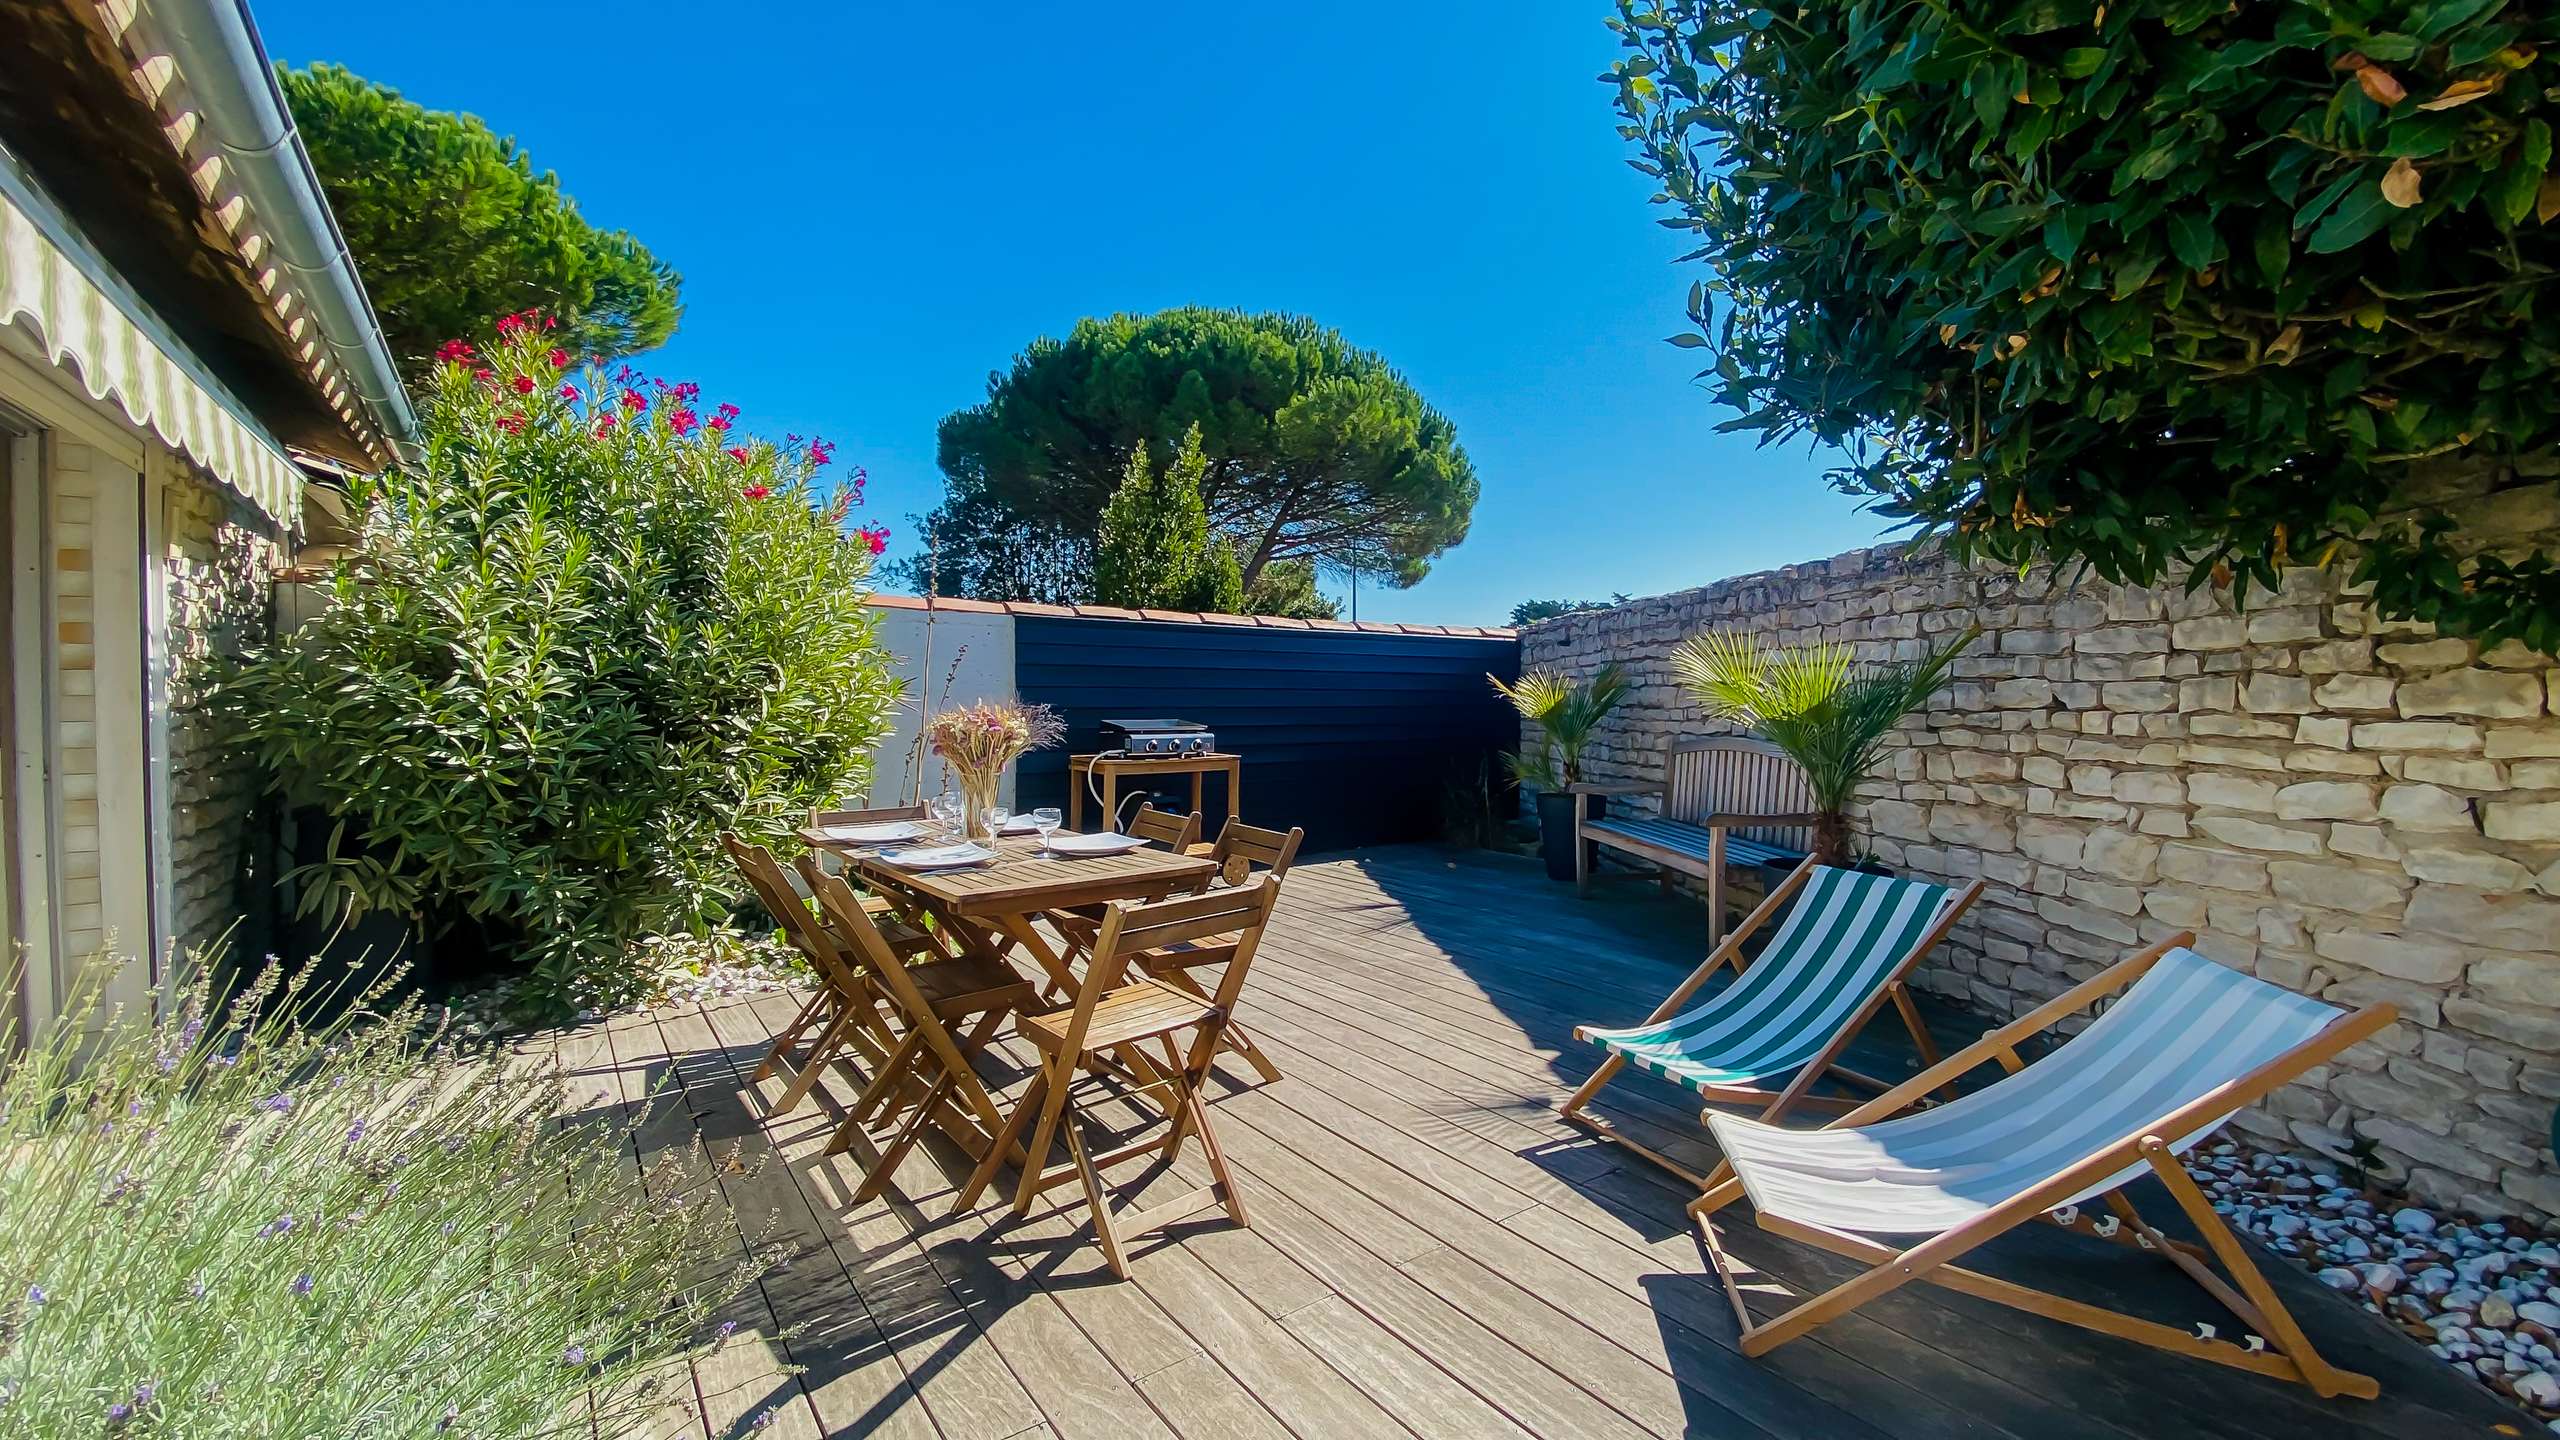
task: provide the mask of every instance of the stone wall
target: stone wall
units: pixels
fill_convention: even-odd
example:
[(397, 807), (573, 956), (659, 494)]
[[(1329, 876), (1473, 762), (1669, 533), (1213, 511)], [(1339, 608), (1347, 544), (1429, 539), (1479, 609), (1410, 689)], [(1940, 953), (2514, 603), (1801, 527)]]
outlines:
[(202, 949), (228, 937), (233, 957), (256, 958), (266, 937), (239, 929), (264, 907), (244, 907), (243, 877), (253, 856), (251, 820), (260, 795), (257, 777), (249, 768), (225, 757), (220, 737), (204, 709), (203, 692), (215, 659), (267, 635), (270, 622), (269, 580), (283, 553), (273, 526), (243, 500), (200, 476), (174, 477), (168, 489), (163, 580), (167, 622), (171, 820), (171, 933), (180, 952)]
[[(2421, 1197), (2484, 1212), (2560, 1214), (2548, 1129), (2560, 1079), (2560, 668), (2516, 645), (2488, 649), (2380, 618), (2334, 575), (2298, 570), (2242, 613), (2212, 588), (2195, 595), (1974, 569), (1887, 546), (1542, 623), (1523, 633), (1524, 664), (1582, 675), (1613, 659), (1631, 670), (1637, 689), (1591, 749), (1592, 779), (1658, 779), (1666, 740), (1714, 730), (1667, 672), (1669, 647), (1704, 628), (1743, 628), (1782, 642), (1843, 639), (1869, 657), (1916, 655), (1978, 621), (1987, 632), (1956, 665), (1957, 683), (1910, 722), (1854, 815), (1863, 841), (1883, 863), (1928, 878), (1987, 881), (1986, 892), (1920, 981), (2003, 1016), (2020, 1012), (2141, 944), (2190, 928), (2209, 956), (2339, 1004), (2389, 1000), (2402, 1022), (2241, 1120), (2262, 1137), (2339, 1152), (2351, 1133), (2370, 1138)], [(2491, 535), (2560, 537), (2560, 504), (2547, 485), (2495, 494)]]

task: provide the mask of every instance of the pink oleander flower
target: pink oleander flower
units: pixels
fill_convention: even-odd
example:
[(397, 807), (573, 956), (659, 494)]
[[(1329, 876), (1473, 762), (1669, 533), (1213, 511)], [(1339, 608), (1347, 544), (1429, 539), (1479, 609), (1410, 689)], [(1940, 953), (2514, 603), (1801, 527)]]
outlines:
[(890, 532), (887, 526), (864, 526), (857, 533), (860, 539), (864, 541), (870, 553), (876, 557), (886, 551)]
[(620, 397), (620, 403), (624, 409), (636, 412), (645, 408), (649, 402), (646, 396), (636, 389), (625, 387)]
[(457, 363), (466, 362), (472, 358), (474, 352), (470, 342), (456, 337), (443, 343), (435, 353), (438, 361), (445, 363)]
[(743, 447), (729, 447), (724, 452), (729, 458), (741, 464), (749, 463), (751, 453)]
[(741, 492), (744, 498), (751, 500), (761, 500), (766, 498), (772, 493), (769, 486), (759, 483), (746, 486)]
[(558, 396), (565, 401), (576, 402), (581, 398), (581, 392), (575, 384), (565, 383), (558, 388)]
[(519, 395), (530, 395), (536, 388), (536, 382), (528, 375), (519, 375), (512, 378), (509, 383), (511, 388)]
[(669, 428), (679, 439), (688, 436), (698, 425), (698, 418), (695, 412), (689, 408), (679, 407), (668, 413)]
[(565, 349), (554, 347), (548, 353), (547, 359), (554, 370), (566, 369), (571, 362), (572, 357)]

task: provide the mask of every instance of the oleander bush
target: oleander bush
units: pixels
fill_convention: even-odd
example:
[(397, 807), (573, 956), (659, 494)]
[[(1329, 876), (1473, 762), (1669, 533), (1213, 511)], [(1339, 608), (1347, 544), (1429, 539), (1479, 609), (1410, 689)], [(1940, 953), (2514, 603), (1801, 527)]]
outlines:
[(1628, 51), (1608, 75), (1637, 163), (1714, 274), (1691, 289), (1692, 331), (1672, 337), (1713, 357), (1702, 378), (1737, 414), (1724, 428), (1852, 447), (1834, 483), (1970, 555), (2013, 565), (2079, 561), (2115, 582), (2235, 583), (2244, 598), (2290, 565), (2351, 565), (2384, 613), (2560, 653), (2560, 565), (2512, 536), (2463, 536), (2427, 488), (2424, 461), (2469, 462), (2529, 484), (2560, 435), (2560, 186), (2552, 140), (2560, 115), (2560, 7), (2503, 0), (1891, 0), (1782, 4), (1735, 0), (1619, 0), (1612, 23)]
[(408, 913), (515, 972), (519, 1005), (534, 1019), (631, 1001), (646, 985), (634, 942), (657, 933), (697, 933), (726, 912), (736, 887), (716, 842), (722, 829), (777, 840), (808, 805), (859, 792), (899, 691), (863, 598), (885, 530), (848, 526), (860, 475), (828, 488), (824, 441), (754, 439), (735, 428), (736, 407), (700, 411), (697, 387), (575, 365), (538, 323), (511, 316), (485, 354), (449, 343), (424, 394), (421, 458), (352, 488), (363, 531), (356, 557), (336, 567), (326, 612), (248, 657), (215, 691), (231, 730), (289, 805), (316, 806), (336, 820), (328, 858), (295, 874), (307, 906)]
[[(0, 1278), (0, 1436), (200, 1436), (242, 1440), (609, 1435), (685, 1396), (683, 1358), (720, 1340), (711, 1312), (754, 1278), (734, 1216), (708, 1180), (718, 1170), (697, 1153), (667, 1151), (645, 1171), (633, 1164), (628, 1125), (585, 1096), (571, 1110), (555, 1073), (503, 1053), (469, 1054), (422, 1028), (417, 1010), (375, 1011), (380, 994), (334, 997), (306, 971), (287, 981), (272, 966), (228, 996), (197, 982), (155, 1016), (100, 1010), (94, 986), (31, 1045), (11, 1020), (0, 1024)], [(292, 1017), (324, 1011), (338, 1018), (300, 1025)]]

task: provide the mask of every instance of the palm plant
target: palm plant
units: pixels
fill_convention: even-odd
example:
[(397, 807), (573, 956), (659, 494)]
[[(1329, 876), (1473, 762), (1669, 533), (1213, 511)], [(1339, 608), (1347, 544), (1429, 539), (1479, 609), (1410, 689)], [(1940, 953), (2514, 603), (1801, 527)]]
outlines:
[(1752, 729), (1787, 753), (1805, 771), (1814, 799), (1813, 851), (1825, 864), (1844, 864), (1849, 856), (1846, 812), (1857, 788), (1874, 771), (1886, 737), (1904, 716), (1924, 705), (1947, 681), (1951, 662), (1980, 635), (1976, 625), (1921, 660), (1859, 664), (1849, 646), (1835, 641), (1771, 649), (1754, 635), (1713, 631), (1692, 637), (1674, 648), (1670, 661), (1676, 678), (1712, 716)]
[(1536, 725), (1542, 734), (1539, 745), (1505, 758), (1515, 779), (1548, 792), (1562, 792), (1568, 785), (1582, 781), (1582, 754), (1601, 721), (1625, 699), (1631, 687), (1620, 666), (1609, 664), (1578, 684), (1553, 671), (1533, 670), (1511, 683), (1489, 674), (1487, 678), (1524, 719)]

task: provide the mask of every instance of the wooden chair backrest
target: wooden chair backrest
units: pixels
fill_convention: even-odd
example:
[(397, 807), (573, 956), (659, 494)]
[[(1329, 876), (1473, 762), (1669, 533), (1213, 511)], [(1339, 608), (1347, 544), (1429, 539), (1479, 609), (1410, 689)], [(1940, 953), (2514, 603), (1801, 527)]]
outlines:
[(835, 936), (812, 913), (770, 850), (725, 831), (719, 840), (761, 904), (773, 915), (789, 942), (804, 954), (822, 981), (841, 992), (860, 993), (859, 968), (851, 963)]
[(920, 820), (928, 817), (927, 807), (920, 804), (858, 809), (830, 809), (813, 807), (810, 812), (809, 823), (811, 827), (881, 823), (903, 820)]
[[(1122, 983), (1136, 954), (1213, 935), (1234, 946), (1211, 1001), (1222, 1020), (1231, 1015), (1274, 907), (1280, 886), (1276, 877), (1265, 873), (1235, 887), (1148, 903), (1113, 902), (1108, 904), (1065, 1041), (1069, 1051), (1080, 1050), (1098, 998)], [(1203, 1070), (1216, 1045), (1216, 1025), (1203, 1026), (1186, 1069)]]
[(1218, 877), (1230, 886), (1241, 884), (1257, 865), (1276, 878), (1286, 875), (1303, 840), (1303, 828), (1293, 827), (1285, 833), (1247, 824), (1231, 817), (1223, 826), (1209, 856), (1218, 869)]
[[(1809, 814), (1815, 807), (1810, 784), (1801, 767), (1774, 744), (1753, 736), (1727, 735), (1672, 742), (1666, 755), (1663, 818), (1694, 823), (1711, 814)], [(1730, 834), (1800, 852), (1811, 849), (1811, 826), (1744, 826)]]
[(1186, 816), (1154, 809), (1150, 804), (1142, 803), (1130, 820), (1124, 833), (1158, 844), (1176, 853), (1182, 853), (1199, 840), (1203, 824), (1203, 815), (1196, 811)]
[(904, 962), (894, 952), (849, 885), (840, 876), (822, 870), (813, 855), (803, 855), (797, 863), (827, 923), (860, 966), (913, 1024), (940, 1028), (940, 1023)]

